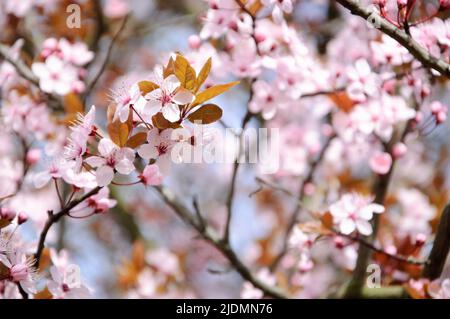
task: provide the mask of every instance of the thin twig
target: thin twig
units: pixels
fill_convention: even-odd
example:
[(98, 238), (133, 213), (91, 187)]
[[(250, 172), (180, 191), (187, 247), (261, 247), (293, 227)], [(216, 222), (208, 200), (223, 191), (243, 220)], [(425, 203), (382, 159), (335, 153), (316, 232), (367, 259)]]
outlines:
[(183, 221), (191, 226), (207, 241), (219, 250), (230, 262), (239, 274), (246, 280), (253, 284), (257, 288), (263, 291), (266, 296), (282, 299), (288, 298), (288, 296), (277, 288), (268, 285), (252, 274), (252, 272), (243, 264), (227, 242), (221, 240), (218, 234), (214, 230), (209, 227), (203, 228), (199, 221), (198, 222), (195, 213), (190, 211), (168, 188), (161, 186), (156, 186), (155, 188), (167, 205), (171, 207), (174, 211)]
[(105, 71), (110, 59), (114, 46), (120, 35), (124, 29), (128, 20), (129, 16), (127, 16), (129, 15), (125, 16), (118, 30), (113, 37), (110, 42), (107, 51), (104, 61), (103, 61), (101, 66), (98, 71), (94, 77), (88, 85), (85, 94), (85, 98), (91, 92), (100, 78), (101, 76), (104, 72)]
[(96, 194), (100, 191), (101, 187), (96, 187), (78, 199), (72, 201), (58, 212), (55, 215), (52, 211), (48, 211), (48, 218), (46, 223), (40, 235), (36, 253), (35, 254), (35, 261), (34, 266), (38, 269), (43, 250), (45, 245), (46, 236), (52, 225), (56, 223), (63, 217), (68, 214), (70, 210), (85, 200), (92, 196)]

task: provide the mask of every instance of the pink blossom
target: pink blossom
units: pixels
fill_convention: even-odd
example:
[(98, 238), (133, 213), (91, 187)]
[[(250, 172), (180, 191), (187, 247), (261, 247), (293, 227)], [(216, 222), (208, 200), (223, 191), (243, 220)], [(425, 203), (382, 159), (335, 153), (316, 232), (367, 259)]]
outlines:
[(101, 214), (106, 213), (109, 209), (113, 207), (117, 204), (116, 200), (108, 198), (110, 193), (108, 188), (102, 188), (98, 193), (90, 197), (73, 208), (70, 212), (71, 217), (81, 218), (93, 215), (94, 214)]
[(339, 231), (346, 235), (350, 234), (356, 230), (363, 235), (370, 235), (372, 232), (372, 227), (369, 222), (372, 218), (374, 213), (383, 213), (385, 209), (382, 205), (371, 203), (370, 199), (354, 193), (349, 193), (342, 196), (339, 201), (336, 202), (329, 207), (330, 211), (334, 218), (334, 222), (338, 225)]
[(35, 283), (36, 275), (36, 271), (33, 267), (34, 259), (26, 256), (25, 253), (20, 250), (14, 250), (16, 251), (9, 252), (5, 254), (0, 254), (0, 261), (8, 270), (9, 276), (9, 280), (20, 284), (23, 289), (28, 293), (36, 293)]
[(74, 84), (78, 79), (78, 75), (76, 69), (70, 65), (67, 64), (57, 57), (53, 55), (46, 59), (44, 63), (33, 63), (32, 68), (33, 73), (39, 78), (40, 87), (44, 92), (49, 93), (55, 93), (59, 95), (65, 95), (71, 92), (72, 88)]
[(111, 183), (114, 177), (115, 171), (121, 174), (128, 175), (135, 169), (133, 162), (135, 155), (133, 150), (126, 147), (120, 148), (109, 139), (103, 137), (100, 141), (98, 146), (99, 156), (92, 156), (86, 159), (86, 163), (96, 169), (96, 178), (99, 186), (105, 186)]
[(68, 259), (67, 252), (64, 250), (59, 253), (61, 257), (57, 256), (55, 251), (51, 249), (51, 257), (54, 264), (50, 269), (51, 279), (47, 281), (47, 286), (54, 299), (87, 299), (90, 295), (90, 290), (81, 282), (81, 278), (77, 278), (73, 266), (78, 267), (78, 266), (69, 264)]
[(371, 169), (377, 174), (383, 175), (387, 174), (390, 170), (392, 165), (392, 158), (390, 154), (385, 152), (378, 152), (380, 153), (375, 153), (371, 158), (369, 162)]
[(160, 173), (158, 165), (152, 164), (151, 165), (147, 165), (144, 169), (140, 177), (141, 180), (144, 185), (149, 186), (159, 185), (161, 184), (163, 179), (163, 175)]
[(138, 85), (133, 83), (128, 90), (124, 84), (115, 90), (112, 91), (111, 96), (116, 105), (116, 108), (114, 116), (114, 120), (118, 119), (122, 122), (126, 122), (129, 116), (130, 108), (133, 107), (138, 110), (143, 109), (146, 103), (145, 99), (143, 98)]
[(355, 63), (354, 67), (350, 67), (347, 71), (347, 75), (350, 81), (350, 83), (346, 90), (350, 98), (356, 100), (354, 101), (362, 102), (366, 101), (369, 96), (374, 96), (378, 89), (377, 80), (376, 76), (372, 72), (370, 67), (367, 61), (362, 58)]
[(272, 16), (274, 20), (277, 24), (282, 22), (284, 18), (283, 16), (283, 12), (288, 14), (292, 13), (293, 9), (293, 0), (262, 0), (262, 4), (266, 6), (273, 6), (272, 12)]
[(184, 105), (193, 102), (195, 96), (187, 90), (180, 87), (180, 83), (175, 75), (170, 75), (164, 79), (161, 72), (157, 71), (155, 77), (155, 81), (160, 87), (144, 96), (148, 101), (147, 108), (152, 111), (149, 112), (153, 114), (160, 110), (161, 110), (164, 117), (171, 122), (177, 122), (180, 118), (180, 110), (178, 105)]
[(262, 112), (262, 115), (264, 119), (268, 120), (274, 117), (276, 113), (278, 107), (280, 107), (283, 102), (278, 91), (272, 89), (274, 88), (265, 81), (256, 81), (253, 85), (254, 95), (252, 100), (249, 104), (249, 110), (254, 113)]
[(126, 1), (122, 0), (107, 0), (104, 9), (104, 13), (107, 17), (112, 18), (119, 18), (124, 16), (129, 13), (130, 10), (129, 5)]
[(143, 145), (139, 147), (138, 151), (138, 155), (145, 159), (155, 159), (158, 166), (160, 170), (163, 174), (167, 174), (169, 170), (171, 162), (171, 150), (174, 145), (174, 141), (172, 139), (172, 129), (167, 129), (160, 132), (155, 128), (148, 132), (147, 139), (148, 143)]

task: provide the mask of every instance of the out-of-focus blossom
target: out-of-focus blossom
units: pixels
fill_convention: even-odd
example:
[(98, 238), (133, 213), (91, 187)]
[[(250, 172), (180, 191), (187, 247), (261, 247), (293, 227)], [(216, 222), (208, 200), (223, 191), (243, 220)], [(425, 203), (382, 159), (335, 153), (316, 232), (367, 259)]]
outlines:
[(372, 218), (374, 213), (383, 213), (385, 209), (382, 205), (372, 203), (370, 198), (365, 197), (355, 193), (349, 193), (342, 196), (340, 200), (330, 206), (330, 212), (334, 218), (334, 222), (338, 225), (339, 231), (346, 235), (350, 234), (356, 230), (363, 235), (370, 235), (372, 232), (372, 227), (369, 222)]

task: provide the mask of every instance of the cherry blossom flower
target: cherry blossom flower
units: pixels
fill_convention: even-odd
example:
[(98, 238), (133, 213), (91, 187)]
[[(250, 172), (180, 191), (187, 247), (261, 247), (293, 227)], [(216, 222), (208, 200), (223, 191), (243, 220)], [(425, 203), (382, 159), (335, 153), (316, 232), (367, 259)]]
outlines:
[(147, 186), (152, 186), (159, 185), (161, 184), (163, 179), (163, 175), (161, 174), (158, 166), (154, 164), (150, 165), (147, 165), (140, 176), (140, 178), (143, 184)]
[(33, 175), (33, 183), (36, 188), (41, 188), (45, 186), (52, 178), (55, 179), (62, 178), (70, 167), (71, 169), (75, 164), (75, 162), (71, 162), (61, 158), (56, 158), (50, 162), (46, 170), (37, 173)]
[(350, 83), (346, 90), (350, 98), (356, 101), (361, 102), (366, 101), (368, 96), (374, 96), (378, 89), (377, 79), (366, 60), (361, 59), (355, 62), (354, 67), (350, 67), (347, 71), (347, 75), (350, 81)]
[(73, 208), (69, 213), (70, 217), (81, 218), (86, 217), (95, 214), (99, 214), (106, 213), (109, 209), (113, 207), (117, 204), (116, 200), (108, 198), (110, 193), (108, 188), (102, 188), (97, 194), (93, 195)]
[(87, 164), (97, 169), (96, 170), (96, 178), (99, 186), (105, 186), (111, 183), (114, 177), (115, 171), (121, 174), (126, 175), (130, 174), (135, 168), (133, 162), (135, 156), (134, 151), (130, 148), (125, 147), (121, 149), (108, 138), (102, 138), (100, 141), (98, 146), (99, 156), (93, 156), (89, 157), (85, 160)]
[(65, 95), (69, 93), (72, 89), (74, 84), (78, 79), (78, 75), (76, 69), (68, 64), (64, 63), (61, 59), (53, 55), (52, 55), (46, 59), (44, 63), (33, 63), (32, 68), (33, 73), (39, 78), (40, 87), (44, 92), (49, 93), (55, 93), (59, 95)]
[(107, 0), (104, 9), (104, 13), (107, 17), (112, 18), (119, 18), (125, 16), (130, 10), (129, 4), (126, 1), (122, 0)]
[(148, 132), (147, 139), (148, 143), (143, 145), (139, 147), (138, 152), (139, 156), (145, 159), (155, 159), (158, 166), (160, 170), (163, 174), (167, 174), (169, 170), (171, 163), (171, 150), (175, 143), (172, 139), (173, 129), (167, 129), (160, 132), (155, 128)]
[(129, 116), (130, 108), (133, 107), (138, 110), (143, 109), (147, 102), (145, 100), (142, 96), (141, 92), (137, 84), (131, 85), (128, 90), (124, 84), (111, 92), (111, 97), (116, 105), (114, 116), (114, 120), (118, 119), (122, 122), (126, 122)]
[(254, 95), (252, 100), (249, 104), (249, 110), (254, 113), (262, 112), (262, 115), (264, 119), (268, 120), (274, 117), (276, 113), (277, 109), (282, 103), (282, 99), (277, 91), (272, 89), (274, 88), (266, 82), (262, 81), (256, 81), (253, 85)]
[(273, 6), (272, 12), (272, 16), (274, 20), (277, 24), (282, 22), (284, 18), (283, 16), (283, 12), (288, 14), (292, 13), (293, 9), (293, 0), (262, 0), (262, 4), (266, 6)]
[(374, 213), (383, 213), (385, 209), (382, 205), (371, 203), (370, 198), (364, 197), (355, 193), (349, 193), (343, 195), (340, 199), (329, 207), (330, 211), (334, 218), (334, 222), (338, 225), (339, 231), (346, 235), (350, 234), (356, 230), (363, 235), (370, 235), (372, 232), (372, 227), (369, 222), (372, 218)]
[(59, 43), (60, 48), (65, 61), (77, 66), (82, 66), (92, 61), (94, 57), (94, 53), (88, 49), (88, 47), (85, 43), (81, 42), (70, 43), (67, 39), (61, 39)]
[(26, 292), (31, 294), (36, 292), (35, 284), (36, 276), (36, 271), (33, 266), (34, 264), (34, 259), (26, 256), (24, 252), (20, 250), (14, 250), (16, 251), (9, 252), (5, 254), (0, 254), (0, 261), (8, 270), (9, 280), (16, 283), (19, 283), (20, 285)]
[(51, 250), (50, 255), (54, 265), (50, 269), (51, 279), (47, 281), (47, 286), (54, 299), (87, 299), (90, 295), (90, 290), (81, 282), (81, 278), (76, 278), (72, 272), (72, 266), (78, 267), (79, 266), (69, 264), (67, 252), (63, 250), (58, 254), (53, 250)]
[(148, 101), (147, 109), (154, 110), (149, 113), (156, 113), (157, 110), (161, 110), (164, 117), (171, 122), (177, 122), (180, 118), (180, 110), (178, 105), (184, 105), (193, 102), (195, 96), (187, 90), (180, 88), (180, 83), (174, 74), (163, 79), (162, 74), (157, 70), (155, 81), (160, 86), (145, 96)]

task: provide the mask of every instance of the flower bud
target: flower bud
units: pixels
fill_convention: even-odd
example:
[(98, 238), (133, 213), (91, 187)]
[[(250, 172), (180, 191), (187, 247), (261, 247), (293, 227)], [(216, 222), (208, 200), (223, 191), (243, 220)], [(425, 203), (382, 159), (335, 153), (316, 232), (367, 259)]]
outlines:
[(24, 264), (15, 264), (17, 265), (13, 265), (10, 270), (10, 274), (11, 280), (15, 282), (19, 282), (24, 280), (27, 279), (28, 273), (28, 267)]
[(425, 244), (426, 240), (426, 236), (427, 235), (421, 233), (417, 234), (417, 235), (415, 239), (415, 243), (417, 246), (421, 246)]
[(41, 150), (39, 149), (31, 149), (27, 152), (26, 157), (26, 163), (31, 166), (32, 165), (36, 164), (40, 159), (41, 157)]
[(24, 223), (28, 220), (28, 215), (24, 212), (20, 212), (18, 216), (18, 224), (20, 225)]
[(407, 146), (403, 143), (399, 142), (400, 143), (396, 143), (393, 148), (393, 157), (397, 159), (402, 157), (406, 154), (407, 150)]
[(199, 48), (201, 44), (201, 40), (199, 36), (195, 35), (191, 35), (190, 37), (189, 35), (188, 41), (189, 47), (192, 49), (197, 49)]
[(0, 219), (7, 220), (7, 221), (11, 221), (15, 218), (16, 214), (14, 211), (8, 208), (2, 207), (4, 208), (0, 208)]

